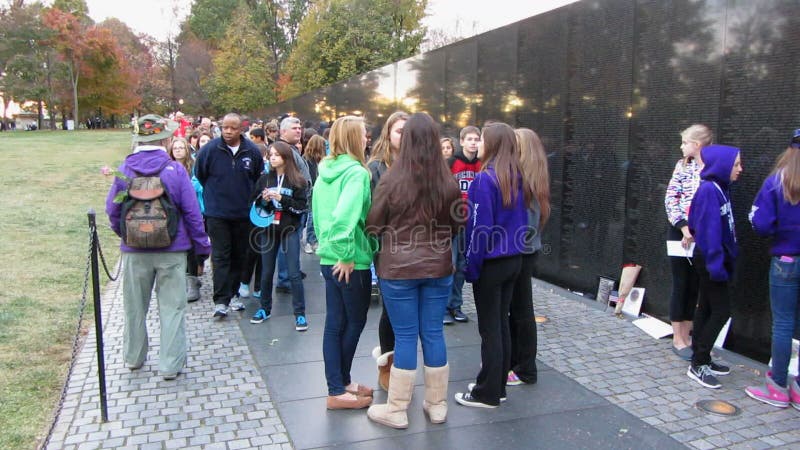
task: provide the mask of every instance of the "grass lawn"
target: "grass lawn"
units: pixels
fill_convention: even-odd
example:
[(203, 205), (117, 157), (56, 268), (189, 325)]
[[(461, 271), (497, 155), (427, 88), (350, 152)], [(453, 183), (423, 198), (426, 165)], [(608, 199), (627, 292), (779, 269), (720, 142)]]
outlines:
[[(104, 211), (105, 197), (112, 179), (101, 174), (102, 165), (117, 166), (129, 152), (130, 131), (32, 131), (0, 132), (0, 253), (4, 260), (0, 274), (0, 449), (32, 449), (43, 439), (48, 428), (66, 376), (82, 292), (88, 247), (87, 210), (92, 207), (96, 210), (100, 241), (109, 264), (113, 266), (118, 258), (118, 239), (110, 229)], [(83, 326), (93, 331), (91, 286), (88, 290), (87, 319)], [(101, 268), (101, 287), (108, 282)]]

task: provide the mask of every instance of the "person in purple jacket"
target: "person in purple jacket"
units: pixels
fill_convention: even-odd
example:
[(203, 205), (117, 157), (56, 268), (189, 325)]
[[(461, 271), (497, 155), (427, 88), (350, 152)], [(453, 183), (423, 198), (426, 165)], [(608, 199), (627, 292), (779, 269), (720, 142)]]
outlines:
[[(171, 160), (166, 151), (170, 136), (178, 127), (178, 123), (150, 114), (138, 118), (138, 129), (134, 139), (138, 144), (131, 155), (127, 156), (118, 170), (128, 178), (159, 175), (169, 197), (176, 207), (179, 217), (176, 235), (168, 247), (155, 249), (135, 249), (121, 243), (123, 270), (123, 301), (125, 321), (123, 339), (123, 358), (127, 369), (136, 370), (143, 366), (148, 352), (148, 339), (146, 325), (146, 317), (154, 285), (157, 280), (158, 288), (156, 292), (159, 309), (160, 331), (159, 373), (166, 380), (175, 379), (185, 367), (187, 348), (185, 326), (187, 252), (193, 248), (200, 265), (210, 254), (210, 242), (204, 228), (203, 221), (193, 186), (183, 166), (178, 162)], [(117, 194), (128, 189), (127, 182), (117, 176), (110, 189), (106, 202), (106, 211), (112, 228), (116, 234), (121, 236), (120, 224), (122, 204), (114, 201)]]
[(712, 361), (710, 352), (719, 333), (730, 315), (729, 282), (732, 277), (738, 251), (729, 188), (731, 183), (737, 180), (742, 170), (740, 150), (735, 147), (714, 144), (704, 147), (700, 153), (705, 166), (701, 172), (701, 181), (690, 206), (688, 224), (689, 230), (695, 241), (694, 263), (699, 277), (699, 301), (693, 320), (692, 359), (686, 375), (705, 387), (716, 389), (722, 386), (715, 376), (730, 374), (730, 368)]
[(465, 279), (473, 285), (479, 332), (481, 336), (481, 357), (482, 365), (476, 381), (468, 385), (468, 393), (455, 393), (455, 400), (461, 405), (495, 409), (506, 396), (507, 375), (510, 369), (511, 349), (509, 322), (510, 307), (514, 286), (522, 267), (522, 254), (526, 248), (526, 237), (528, 229), (528, 209), (533, 197), (529, 184), (522, 182), (522, 173), (517, 155), (517, 140), (513, 129), (505, 123), (494, 123), (484, 128), (478, 150), (478, 156), (482, 162), (481, 170), (470, 184), (467, 197), (470, 204), (470, 216), (467, 221), (466, 234), (466, 260)]
[(794, 131), (793, 139), (778, 161), (774, 170), (765, 181), (754, 202), (749, 217), (754, 230), (760, 235), (773, 237), (769, 278), (772, 319), (772, 370), (766, 373), (764, 385), (747, 387), (745, 391), (750, 397), (771, 405), (784, 408), (790, 404), (800, 411), (800, 386), (797, 379), (788, 380), (788, 368), (792, 351), (792, 337), (800, 328), (800, 129)]

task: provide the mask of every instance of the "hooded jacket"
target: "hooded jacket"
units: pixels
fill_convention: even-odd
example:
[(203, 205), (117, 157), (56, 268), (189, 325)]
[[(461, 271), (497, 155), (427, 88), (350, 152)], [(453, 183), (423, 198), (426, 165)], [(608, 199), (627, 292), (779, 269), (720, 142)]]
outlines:
[[(138, 175), (151, 176), (157, 175), (162, 167), (160, 177), (169, 197), (178, 209), (179, 217), (177, 233), (171, 245), (163, 249), (133, 249), (121, 242), (120, 246), (121, 252), (150, 253), (187, 251), (193, 248), (198, 255), (208, 255), (210, 251), (210, 241), (205, 231), (203, 221), (193, 187), (183, 166), (179, 163), (171, 160), (163, 147), (140, 145), (133, 154), (128, 155), (119, 168), (120, 172), (130, 179)], [(112, 229), (117, 235), (121, 236), (120, 225), (122, 204), (113, 201), (118, 192), (128, 189), (128, 182), (116, 177), (106, 198), (106, 210)]]
[(200, 149), (195, 165), (195, 175), (202, 187), (205, 211), (205, 216), (224, 219), (248, 219), (250, 206), (248, 201), (253, 191), (255, 183), (263, 172), (263, 159), (257, 147), (248, 139), (241, 135), (240, 140), (240, 146), (235, 156), (222, 138), (216, 138), (210, 141)]
[(356, 270), (366, 270), (370, 268), (377, 245), (376, 240), (367, 236), (365, 229), (366, 217), (371, 205), (370, 178), (369, 172), (356, 160), (348, 155), (340, 155), (334, 158), (326, 156), (319, 165), (319, 174), (313, 189), (312, 204), (313, 221), (319, 244), (317, 251), (321, 265), (333, 265), (340, 261), (347, 263), (354, 262)]
[(529, 229), (528, 206), (526, 206), (521, 183), (519, 183), (514, 205), (509, 208), (503, 207), (502, 196), (496, 174), (492, 166), (477, 174), (469, 187), (468, 198), (471, 210), (467, 221), (466, 234), (466, 260), (465, 279), (471, 283), (478, 280), (485, 260), (517, 255), (526, 252), (526, 237)]
[(697, 249), (701, 252), (711, 279), (720, 282), (729, 281), (732, 276), (738, 251), (736, 240), (734, 221), (730, 199), (730, 177), (737, 156), (740, 152), (739, 148), (723, 145), (710, 145), (702, 149), (702, 159), (705, 165), (701, 173), (701, 182), (693, 198), (689, 212), (688, 226), (695, 239)]
[(800, 255), (800, 204), (794, 206), (784, 198), (781, 174), (777, 173), (770, 176), (766, 179), (756, 197), (750, 213), (749, 218), (754, 230), (760, 235), (765, 237), (772, 236), (773, 240), (771, 252), (775, 256), (793, 256)]
[(463, 151), (458, 151), (447, 160), (447, 164), (454, 176), (461, 190), (462, 198), (466, 199), (468, 190), (472, 182), (481, 168), (481, 163), (477, 156), (471, 160), (466, 157), (463, 153)]

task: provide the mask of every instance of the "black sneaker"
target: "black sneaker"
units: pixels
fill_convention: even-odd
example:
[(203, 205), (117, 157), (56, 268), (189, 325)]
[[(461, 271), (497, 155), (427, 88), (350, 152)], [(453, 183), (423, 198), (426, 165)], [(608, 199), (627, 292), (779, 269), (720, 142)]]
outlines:
[(700, 366), (690, 366), (687, 371), (687, 376), (696, 381), (702, 386), (713, 389), (717, 389), (721, 387), (721, 383), (717, 379), (711, 371), (709, 365), (702, 365)]
[(469, 318), (459, 309), (452, 309), (454, 310), (450, 310), (450, 313), (453, 318), (456, 322), (460, 322), (465, 323), (469, 321)]
[(459, 392), (454, 395), (456, 402), (460, 404), (465, 406), (482, 408), (493, 409), (498, 407), (498, 405), (491, 405), (481, 402), (477, 400), (472, 397), (471, 392), (463, 393)]
[(709, 365), (709, 368), (712, 374), (720, 376), (721, 375), (726, 375), (730, 374), (730, 367), (719, 364), (716, 363), (712, 361)]

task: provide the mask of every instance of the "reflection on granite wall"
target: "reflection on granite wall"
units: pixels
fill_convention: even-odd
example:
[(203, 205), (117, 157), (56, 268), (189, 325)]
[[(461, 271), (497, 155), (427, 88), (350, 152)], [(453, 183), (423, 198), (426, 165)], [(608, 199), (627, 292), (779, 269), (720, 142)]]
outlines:
[(342, 114), (363, 114), (377, 127), (393, 110), (426, 111), (442, 124), (443, 134), (454, 136), (465, 125), (500, 119), (514, 126), (532, 128), (543, 137), (550, 159), (553, 216), (544, 233), (545, 248), (537, 263), (540, 278), (581, 292), (594, 292), (598, 275), (618, 277), (622, 263), (635, 262), (644, 266), (638, 285), (646, 287), (645, 311), (667, 320), (671, 278), (664, 242), (668, 225), (663, 205), (664, 190), (680, 153), (680, 131), (695, 122), (707, 123), (715, 130), (718, 142), (741, 147), (745, 172), (733, 189), (733, 203), (742, 254), (732, 292), (733, 320), (726, 348), (761, 359), (768, 359), (771, 321), (768, 292), (768, 241), (756, 237), (747, 223), (747, 213), (758, 188), (787, 142), (790, 131), (800, 126), (800, 17), (797, 0), (763, 0), (755, 3), (730, 0), (585, 0), (350, 79), (257, 112), (261, 116), (293, 112), (305, 120), (330, 120)]

